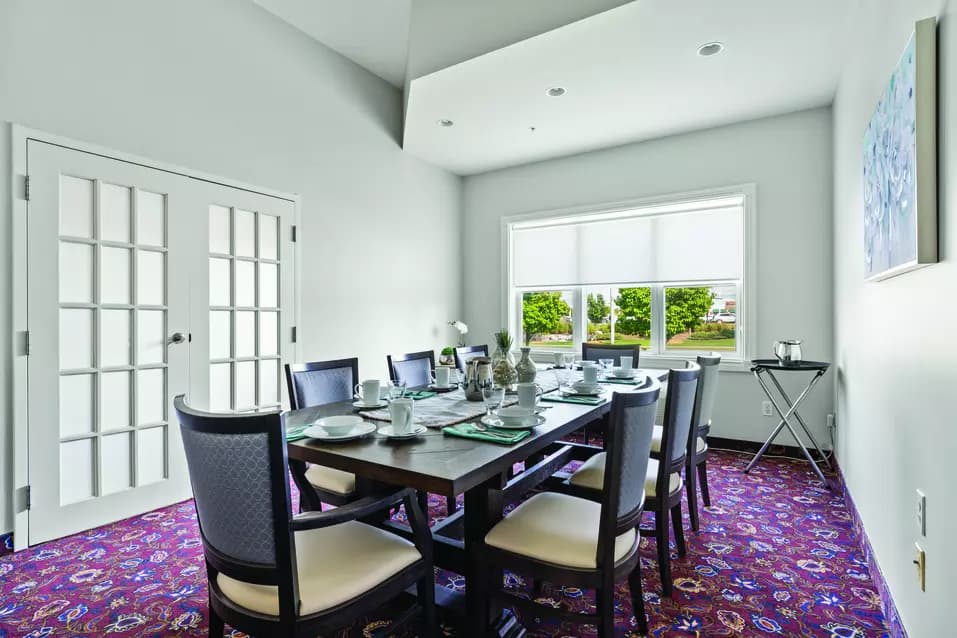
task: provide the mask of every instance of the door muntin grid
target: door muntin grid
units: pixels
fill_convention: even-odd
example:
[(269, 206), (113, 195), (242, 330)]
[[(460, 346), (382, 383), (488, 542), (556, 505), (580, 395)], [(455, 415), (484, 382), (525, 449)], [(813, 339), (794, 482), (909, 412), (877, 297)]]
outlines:
[(279, 338), (281, 305), (280, 288), (279, 216), (266, 212), (213, 204), (209, 208), (209, 327), (210, 333), (209, 408), (218, 411), (244, 411), (274, 409), (280, 406), (280, 365)]
[(59, 305), (60, 505), (68, 505), (168, 479), (167, 359), (165, 345), (168, 320), (167, 291), (167, 195), (85, 176), (61, 175), (59, 182)]

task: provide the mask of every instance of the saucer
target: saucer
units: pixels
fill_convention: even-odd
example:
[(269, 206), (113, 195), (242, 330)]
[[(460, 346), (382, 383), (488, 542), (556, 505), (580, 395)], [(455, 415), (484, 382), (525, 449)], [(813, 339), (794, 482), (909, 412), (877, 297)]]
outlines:
[(458, 386), (454, 384), (450, 384), (446, 386), (440, 386), (433, 384), (428, 384), (428, 390), (441, 393), (454, 391), (454, 390), (458, 389)]
[(596, 387), (590, 391), (586, 391), (569, 386), (563, 386), (560, 390), (563, 395), (576, 396), (589, 396), (596, 397), (601, 395), (603, 391), (601, 387), (596, 385)]
[(352, 403), (352, 406), (358, 409), (362, 410), (383, 408), (388, 406), (388, 402), (384, 400), (380, 400), (378, 403), (372, 404), (368, 404), (362, 401), (356, 401)]
[(414, 438), (428, 431), (427, 428), (421, 425), (412, 425), (411, 429), (406, 433), (402, 434), (396, 434), (393, 430), (393, 425), (384, 425), (378, 429), (378, 434), (382, 435), (389, 439), (397, 440), (401, 440)]

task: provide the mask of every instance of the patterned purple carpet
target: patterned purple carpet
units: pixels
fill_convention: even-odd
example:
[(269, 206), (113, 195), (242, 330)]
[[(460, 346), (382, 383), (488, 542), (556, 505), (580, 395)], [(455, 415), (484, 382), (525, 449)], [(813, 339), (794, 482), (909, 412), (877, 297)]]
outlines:
[[(832, 638), (863, 638), (889, 635), (849, 512), (841, 496), (825, 490), (803, 462), (766, 458), (748, 477), (740, 472), (747, 458), (738, 454), (713, 452), (710, 467), (713, 507), (703, 513), (702, 530), (695, 535), (686, 523), (689, 553), (681, 560), (673, 553), (674, 598), (660, 599), (653, 539), (642, 539), (643, 585), (652, 636), (818, 636)], [(205, 576), (192, 503), (187, 502), (18, 553), (0, 556), (0, 638), (58, 636), (206, 636)], [(552, 604), (581, 609), (594, 604), (592, 592), (546, 585), (541, 595)], [(525, 619), (530, 635), (550, 638), (596, 635), (594, 626), (539, 623)], [(627, 589), (623, 584), (616, 599), (618, 636), (636, 636)], [(461, 577), (439, 571), (440, 583), (459, 589), (464, 586)], [(363, 635), (386, 624), (382, 617), (363, 621)], [(430, 508), (433, 519), (444, 515), (444, 500), (434, 498)], [(523, 590), (525, 583), (520, 576), (508, 575), (510, 585)]]

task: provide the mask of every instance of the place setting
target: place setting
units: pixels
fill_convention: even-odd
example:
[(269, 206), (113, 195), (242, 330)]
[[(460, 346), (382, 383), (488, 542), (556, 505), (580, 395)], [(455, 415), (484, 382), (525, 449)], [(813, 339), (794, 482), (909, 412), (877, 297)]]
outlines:
[(602, 396), (605, 391), (599, 382), (599, 366), (592, 362), (585, 361), (582, 370), (582, 378), (574, 381), (566, 377), (565, 382), (560, 384), (558, 394), (548, 394), (543, 396), (541, 400), (556, 402), (576, 403), (590, 405), (597, 405), (603, 403), (606, 399)]
[(379, 426), (377, 430), (378, 435), (389, 440), (402, 441), (414, 439), (427, 432), (427, 428), (423, 425), (414, 423), (414, 399), (402, 397), (393, 399), (389, 402), (390, 424)]
[[(360, 410), (368, 410), (385, 408), (388, 404), (388, 399), (393, 398), (395, 391), (395, 384), (384, 385), (379, 380), (374, 379), (363, 381), (355, 386), (354, 393), (355, 400), (351, 405)], [(400, 392), (397, 396), (402, 396)]]
[(517, 443), (530, 436), (532, 429), (545, 423), (546, 419), (540, 412), (546, 407), (538, 404), (543, 393), (541, 386), (534, 383), (516, 383), (517, 404), (504, 407), (505, 389), (488, 382), (482, 388), (482, 396), (487, 412), (477, 423), (471, 422), (455, 424), (442, 429), (445, 434), (509, 445)]
[(622, 355), (620, 358), (620, 366), (616, 367), (613, 364), (613, 360), (600, 360), (610, 362), (607, 367), (603, 367), (601, 383), (629, 385), (637, 386), (644, 382), (644, 375), (639, 375), (633, 367), (633, 356)]
[(459, 389), (459, 385), (458, 370), (452, 366), (436, 366), (430, 375), (431, 381), (427, 388), (433, 393), (445, 393), (454, 391)]
[(366, 421), (361, 417), (356, 415), (341, 415), (320, 418), (310, 425), (301, 430), (302, 438), (310, 438), (327, 442), (339, 442), (350, 441), (361, 438), (376, 431), (376, 425)]

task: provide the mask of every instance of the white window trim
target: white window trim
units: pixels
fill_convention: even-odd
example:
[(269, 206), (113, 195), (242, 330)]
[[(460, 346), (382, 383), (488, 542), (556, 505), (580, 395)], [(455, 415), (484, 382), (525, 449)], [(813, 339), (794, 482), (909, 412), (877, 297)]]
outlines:
[[(746, 372), (750, 371), (750, 361), (757, 351), (755, 322), (757, 313), (756, 276), (757, 248), (757, 188), (754, 182), (724, 187), (658, 195), (634, 199), (522, 213), (502, 217), (500, 230), (502, 246), (501, 287), (503, 297), (501, 323), (515, 335), (521, 334), (516, 312), (522, 295), (512, 285), (513, 245), (511, 239), (512, 226), (520, 223), (562, 217), (600, 215), (639, 208), (732, 196), (744, 196), (743, 241), (744, 265), (742, 282), (738, 292), (738, 320), (736, 324), (738, 339), (744, 345), (739, 358), (723, 360), (721, 365), (723, 370)], [(649, 367), (672, 367), (693, 359), (701, 352), (691, 351), (684, 353), (664, 353), (663, 342), (658, 349), (661, 354), (642, 353), (641, 362)], [(549, 359), (552, 352), (568, 352), (568, 349), (536, 349), (534, 353), (543, 361)], [(663, 340), (663, 316), (656, 312), (651, 321), (660, 323), (652, 333)], [(573, 335), (573, 343), (580, 343), (580, 334)], [(582, 308), (581, 299), (575, 307)]]

